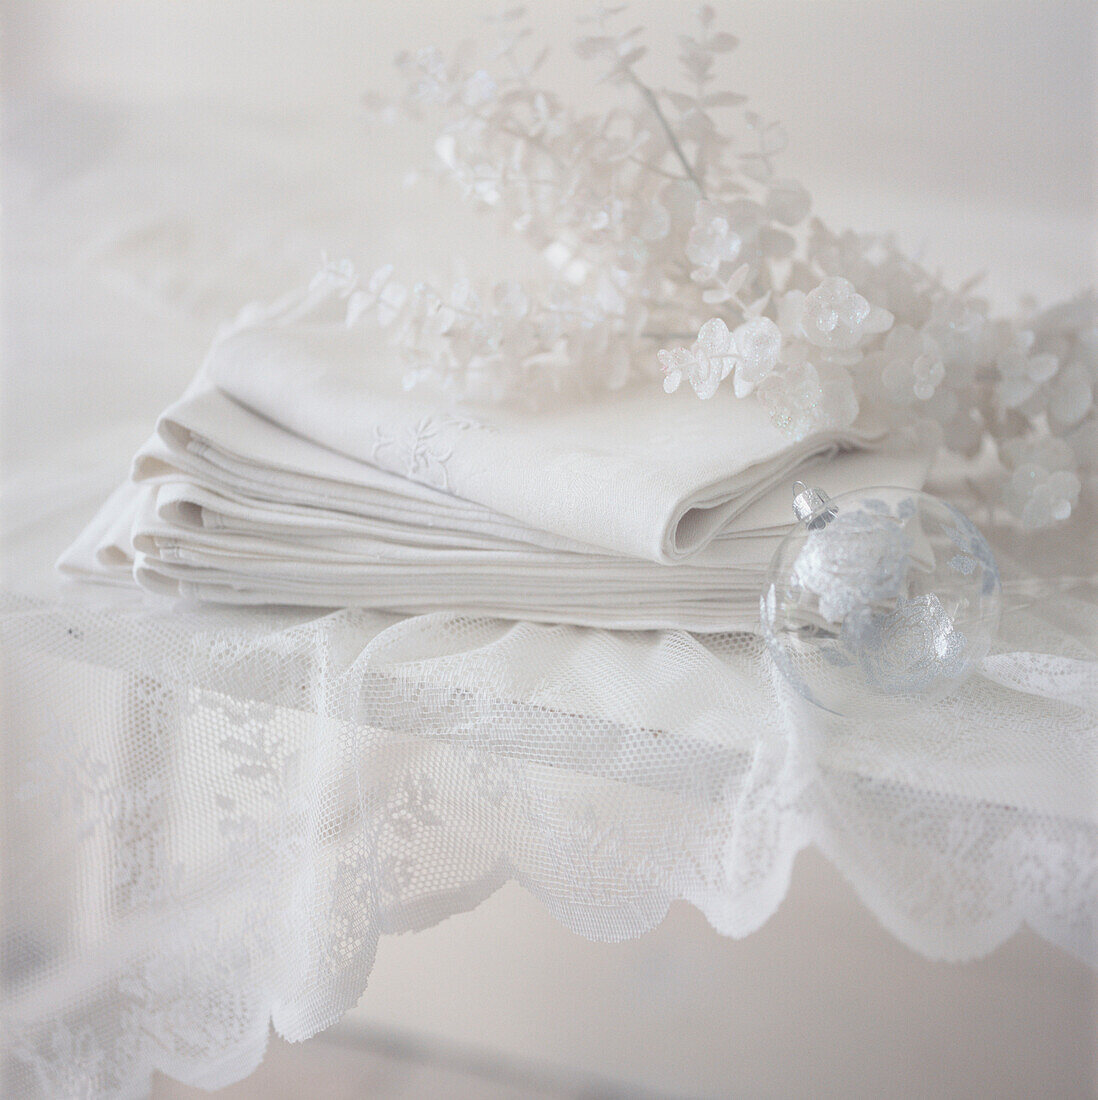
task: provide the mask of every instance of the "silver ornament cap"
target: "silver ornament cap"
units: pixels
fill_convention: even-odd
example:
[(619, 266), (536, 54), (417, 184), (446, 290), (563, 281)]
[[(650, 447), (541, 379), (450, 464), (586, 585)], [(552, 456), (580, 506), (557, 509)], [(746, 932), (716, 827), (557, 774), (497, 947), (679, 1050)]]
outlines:
[(793, 512), (798, 520), (804, 522), (810, 530), (818, 530), (828, 525), (837, 516), (837, 510), (832, 503), (830, 498), (822, 489), (810, 487), (802, 481), (796, 481), (793, 486)]

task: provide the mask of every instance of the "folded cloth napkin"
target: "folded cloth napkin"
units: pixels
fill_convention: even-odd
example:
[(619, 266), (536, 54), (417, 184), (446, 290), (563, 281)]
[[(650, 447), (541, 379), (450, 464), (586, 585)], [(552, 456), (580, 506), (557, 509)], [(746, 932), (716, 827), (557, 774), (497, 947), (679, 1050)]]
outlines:
[[(538, 414), (439, 407), (391, 388), (372, 395), (345, 368), (287, 371), (268, 390), (261, 377), (273, 360), (254, 358), (255, 379), (224, 357), (225, 345), (255, 349), (235, 334), (221, 342), (185, 396), (160, 417), (155, 434), (135, 457), (131, 481), (119, 489), (59, 564), (71, 576), (137, 584), (154, 593), (219, 602), (375, 607), (410, 613), (444, 608), (477, 614), (622, 628), (680, 627), (698, 631), (753, 629), (766, 563), (791, 521), (789, 485), (794, 475), (818, 480), (834, 493), (872, 482), (920, 486), (930, 459), (924, 448), (866, 433), (794, 444), (774, 440), (764, 415), (739, 417), (741, 439), (756, 440), (754, 465), (725, 435), (723, 462), (687, 446), (697, 477), (686, 479), (674, 459), (676, 431), (718, 433), (707, 404), (629, 392), (606, 404)], [(564, 474), (569, 469), (585, 494), (598, 484), (605, 530), (594, 526), (599, 509), (577, 504)], [(660, 404), (670, 413), (648, 450), (633, 441), (635, 423), (662, 424)], [(640, 412), (634, 421), (619, 423), (618, 401)], [(648, 546), (649, 557), (617, 551), (617, 545)], [(455, 492), (455, 479), (479, 495), (466, 500)], [(841, 452), (839, 446), (853, 442), (877, 449)], [(344, 346), (327, 331), (318, 346)], [(517, 516), (497, 509), (513, 500)], [(547, 484), (537, 473), (544, 468), (555, 472)], [(286, 351), (276, 332), (270, 342)]]
[(792, 473), (805, 462), (843, 447), (867, 447), (883, 440), (883, 428), (860, 424), (844, 432), (819, 434), (795, 443), (777, 429), (757, 402), (740, 400), (724, 389), (703, 403), (687, 392), (665, 395), (658, 386), (642, 386), (536, 412), (511, 406), (446, 408), (435, 397), (403, 389), (400, 365), (374, 329), (290, 324), (245, 327), (218, 340), (205, 367), (212, 383), (229, 397), (278, 426), (332, 452), (485, 507), (526, 527), (617, 554), (670, 565), (691, 558), (769, 488), (790, 482)]

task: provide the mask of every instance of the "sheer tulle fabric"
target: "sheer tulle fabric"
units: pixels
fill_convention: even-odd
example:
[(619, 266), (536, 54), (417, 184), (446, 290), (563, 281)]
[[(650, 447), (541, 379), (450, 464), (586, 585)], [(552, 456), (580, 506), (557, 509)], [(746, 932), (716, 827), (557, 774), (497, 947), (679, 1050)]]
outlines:
[[(905, 720), (828, 730), (781, 691), (757, 636), (603, 631), (436, 614), (401, 620), (368, 612), (94, 610), (6, 597), (0, 622), (5, 660), (5, 800), (10, 820), (5, 891), (10, 959), (6, 1020), (16, 1095), (54, 1097), (89, 1088), (97, 1096), (141, 1096), (153, 1069), (211, 1088), (242, 1078), (262, 1057), (269, 1019), (286, 1038), (303, 1039), (332, 1023), (363, 994), (379, 935), (425, 926), (477, 904), (509, 879), (533, 891), (566, 926), (594, 939), (623, 940), (655, 925), (675, 898), (695, 904), (722, 934), (744, 936), (765, 922), (783, 900), (795, 854), (809, 843), (826, 852), (888, 929), (930, 958), (963, 959), (989, 952), (1023, 924), (1094, 965), (1098, 837), (1094, 793), (1093, 654), (1081, 639), (1098, 605), (1091, 591), (1006, 615), (996, 681), (980, 675), (954, 697)], [(1061, 654), (1018, 662), (1015, 652)]]

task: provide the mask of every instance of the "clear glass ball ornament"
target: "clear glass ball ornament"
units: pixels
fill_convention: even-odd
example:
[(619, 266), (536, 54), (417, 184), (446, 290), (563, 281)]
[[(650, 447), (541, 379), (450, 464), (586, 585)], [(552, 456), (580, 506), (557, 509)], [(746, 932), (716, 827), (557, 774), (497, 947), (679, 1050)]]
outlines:
[(799, 482), (794, 487), (794, 512), (799, 522), (773, 554), (761, 600), (762, 630), (776, 665), (800, 696), (826, 711), (853, 719), (906, 712), (944, 697), (964, 682), (986, 657), (997, 630), (1001, 608), (1001, 586), (995, 560), (985, 539), (963, 513), (933, 495), (901, 488), (871, 488), (830, 497)]

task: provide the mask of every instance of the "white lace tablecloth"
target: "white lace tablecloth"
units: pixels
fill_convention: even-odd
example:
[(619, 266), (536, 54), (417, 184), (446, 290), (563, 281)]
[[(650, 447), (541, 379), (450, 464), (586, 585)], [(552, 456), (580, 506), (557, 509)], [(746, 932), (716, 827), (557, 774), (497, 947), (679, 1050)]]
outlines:
[[(638, 935), (658, 922), (673, 899), (688, 899), (723, 933), (742, 937), (761, 925), (782, 901), (796, 852), (814, 843), (840, 868), (881, 921), (906, 943), (932, 957), (962, 959), (989, 951), (1023, 924), (1093, 963), (1098, 830), (1094, 817), (1094, 714), (982, 681), (910, 721), (819, 735), (784, 712), (759, 641), (748, 635), (701, 638), (682, 633), (625, 634), (433, 615), (395, 622), (358, 610), (311, 617), (281, 613), (86, 609), (7, 598), (3, 606), (7, 805), (11, 815), (6, 927), (14, 965), (4, 1010), (19, 1080), (45, 1097), (79, 1094), (75, 1072), (102, 1094), (139, 1095), (152, 1068), (210, 1087), (244, 1076), (263, 1053), (269, 1019), (289, 1039), (305, 1038), (338, 1019), (362, 995), (379, 935), (425, 926), (476, 904), (509, 879), (518, 880), (576, 932), (606, 941)], [(1069, 643), (1050, 618), (1022, 612), (1006, 624), (1006, 639)], [(1094, 614), (1077, 599), (1062, 601), (1064, 618)]]
[[(353, 198), (294, 189), (285, 173), (265, 177), (280, 149), (333, 138), (302, 122), (203, 137), (219, 168), (189, 179), (167, 125), (55, 107), (15, 116), (9, 198), (22, 212), (5, 245), (6, 263), (21, 274), (9, 288), (6, 360), (20, 362), (7, 401), (46, 412), (7, 431), (12, 455), (4, 494), (3, 699), (5, 1034), (11, 1095), (142, 1095), (153, 1069), (211, 1088), (243, 1077), (262, 1056), (269, 1023), (294, 1040), (330, 1025), (362, 995), (380, 935), (431, 925), (517, 879), (571, 929), (604, 941), (636, 936), (659, 922), (672, 900), (687, 899), (723, 934), (747, 936), (781, 905), (796, 852), (815, 845), (845, 874), (866, 904), (901, 941), (932, 958), (965, 959), (990, 951), (1023, 924), (1092, 964), (1098, 960), (1094, 922), (1098, 896), (1097, 741), (1093, 685), (1083, 682), (1067, 704), (1037, 666), (1015, 687), (978, 678), (952, 699), (902, 721), (824, 729), (789, 705), (756, 636), (603, 631), (432, 615), (402, 620), (363, 611), (309, 612), (185, 609), (54, 592), (48, 565), (113, 481), (155, 414), (193, 369), (215, 314), (300, 277), (334, 235)], [(1059, 591), (1044, 583), (1005, 616), (997, 647), (1093, 661), (1098, 592), (1085, 581)], [(235, 213), (228, 233), (224, 195), (265, 184), (280, 195), (280, 227)], [(1047, 576), (1080, 575), (1091, 524), (1084, 519), (1066, 545), (1039, 544)], [(330, 223), (305, 220), (295, 201), (330, 211)]]

